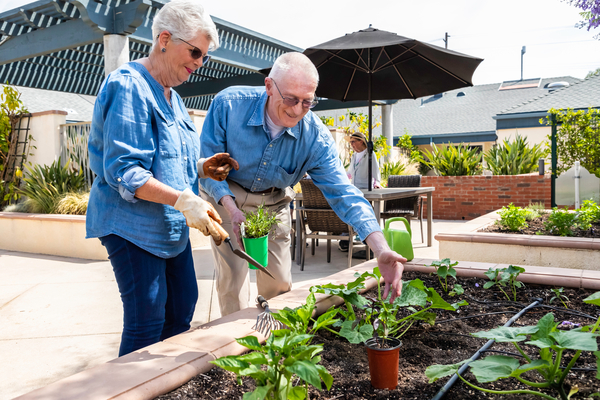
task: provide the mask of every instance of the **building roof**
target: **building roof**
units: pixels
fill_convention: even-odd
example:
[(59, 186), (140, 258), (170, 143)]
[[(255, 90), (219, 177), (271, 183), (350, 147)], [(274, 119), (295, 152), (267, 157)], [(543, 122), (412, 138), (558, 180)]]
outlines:
[(547, 112), (550, 108), (559, 109), (586, 109), (590, 107), (600, 107), (600, 75), (596, 75), (584, 80), (575, 82), (566, 87), (555, 90), (549, 91), (540, 95), (506, 109), (499, 114), (507, 117), (511, 115), (527, 113)]
[[(32, 113), (54, 110), (66, 111), (68, 114), (66, 118), (67, 123), (91, 121), (96, 96), (85, 95), (81, 94), (62, 92), (25, 87), (15, 86), (15, 88), (21, 95), (20, 99), (29, 112)], [(4, 85), (0, 85), (0, 91)]]

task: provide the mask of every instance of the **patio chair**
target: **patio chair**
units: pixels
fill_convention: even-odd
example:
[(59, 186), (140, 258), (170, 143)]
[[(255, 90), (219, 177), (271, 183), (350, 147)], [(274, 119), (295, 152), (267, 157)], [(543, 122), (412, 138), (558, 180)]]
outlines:
[[(396, 217), (405, 217), (410, 223), (411, 219), (417, 219), (420, 221), (421, 235), (422, 242), (424, 242), (423, 225), (423, 202), (421, 196), (415, 196), (409, 198), (385, 201), (384, 206), (384, 210), (380, 215), (383, 222), (385, 223), (385, 219)], [(397, 175), (390, 175), (388, 181), (388, 187), (420, 187), (421, 183), (421, 175), (409, 175), (405, 176)]]
[[(306, 239), (312, 239), (312, 255), (315, 255), (315, 239), (327, 239), (327, 262), (331, 262), (331, 239), (344, 240), (351, 239), (355, 233), (350, 225), (343, 222), (331, 208), (319, 188), (309, 179), (304, 179), (300, 181), (302, 189), (303, 199), (303, 207), (299, 208), (305, 216), (301, 220), (301, 231), (302, 237), (301, 244), (302, 248), (301, 265), (301, 272), (304, 268), (306, 248)], [(348, 252), (348, 268), (352, 267), (352, 259), (353, 241), (350, 240)], [(370, 250), (367, 245), (367, 262), (370, 257)], [(342, 236), (341, 233), (347, 233), (347, 236)]]

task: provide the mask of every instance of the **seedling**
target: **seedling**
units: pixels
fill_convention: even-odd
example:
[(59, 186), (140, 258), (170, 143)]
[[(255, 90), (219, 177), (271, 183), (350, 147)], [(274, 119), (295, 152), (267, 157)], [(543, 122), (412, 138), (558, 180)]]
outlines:
[[(264, 399), (274, 400), (285, 399), (302, 399), (307, 398), (309, 384), (321, 390), (321, 382), (325, 383), (327, 390), (331, 389), (333, 379), (325, 367), (318, 364), (321, 359), (318, 355), (323, 349), (323, 345), (307, 345), (303, 344), (311, 339), (311, 335), (294, 333), (289, 330), (274, 330), (263, 346), (255, 336), (248, 336), (235, 340), (241, 345), (254, 351), (243, 355), (222, 357), (210, 362), (228, 371), (234, 372), (237, 376), (238, 384), (242, 384), (241, 376), (251, 376), (256, 382), (256, 389), (252, 392), (244, 394), (243, 400)], [(301, 384), (294, 386), (294, 382)]]
[(496, 285), (505, 295), (510, 302), (511, 299), (508, 293), (503, 288), (509, 287), (513, 296), (513, 300), (516, 301), (517, 288), (521, 288), (525, 285), (516, 279), (519, 274), (525, 271), (524, 268), (517, 266), (510, 265), (506, 268), (498, 268), (494, 269), (490, 268), (485, 274), (491, 281), (485, 283), (484, 288), (488, 289)]
[(563, 210), (554, 207), (551, 212), (545, 225), (545, 229), (549, 231), (550, 233), (562, 236), (571, 236), (573, 233), (572, 229), (576, 226), (577, 218), (577, 214), (570, 212), (566, 206)]
[(567, 302), (569, 301), (567, 296), (563, 294), (564, 288), (560, 287), (562, 288), (553, 288), (549, 289), (556, 295), (550, 299), (550, 303), (557, 299), (561, 301), (565, 308), (568, 308), (567, 303), (566, 305), (565, 299)]
[[(592, 351), (596, 357), (598, 370), (600, 370), (600, 352), (598, 348), (596, 331), (600, 324), (600, 316), (593, 326), (587, 326), (566, 331), (559, 330), (552, 314), (548, 313), (538, 321), (537, 326), (513, 327), (502, 327), (472, 334), (473, 336), (503, 342), (512, 343), (526, 361), (523, 365), (519, 358), (502, 355), (493, 355), (469, 364), (472, 373), (479, 383), (493, 382), (500, 379), (513, 378), (531, 387), (548, 390), (553, 389), (558, 393), (559, 397), (553, 397), (535, 390), (492, 390), (476, 386), (458, 374), (459, 367), (471, 360), (467, 360), (451, 365), (434, 365), (427, 368), (425, 373), (431, 383), (441, 378), (457, 373), (460, 379), (473, 388), (484, 392), (498, 394), (530, 394), (553, 400), (559, 399), (568, 400), (578, 389), (574, 386), (568, 393), (564, 386), (565, 379), (573, 367), (583, 351)], [(521, 348), (520, 342), (538, 348), (538, 358), (529, 357)], [(522, 377), (524, 373), (532, 370), (541, 377), (542, 382), (533, 382)], [(569, 350), (576, 350), (575, 354), (565, 367), (561, 369), (561, 363), (564, 353)], [(600, 306), (600, 291), (583, 300), (587, 303)], [(595, 376), (600, 380), (600, 375)]]
[(243, 211), (246, 219), (244, 223), (244, 234), (246, 238), (259, 238), (269, 234), (272, 229), (280, 222), (277, 218), (277, 214), (268, 210), (263, 203), (257, 207), (256, 211)]
[[(458, 265), (458, 261), (452, 263), (449, 258), (445, 258), (440, 261), (434, 261), (429, 266), (435, 268), (435, 274), (436, 274), (444, 292), (448, 293), (449, 289), (448, 276), (452, 276), (455, 280), (457, 272), (453, 267)], [(450, 296), (459, 295), (465, 292), (461, 285), (455, 284), (452, 291), (449, 294)]]

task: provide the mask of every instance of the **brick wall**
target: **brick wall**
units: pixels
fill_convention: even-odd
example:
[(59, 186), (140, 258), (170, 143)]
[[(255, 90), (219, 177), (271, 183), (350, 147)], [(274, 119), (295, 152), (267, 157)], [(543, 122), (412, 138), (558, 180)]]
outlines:
[[(551, 198), (551, 182), (550, 175), (541, 176), (536, 173), (532, 174), (511, 176), (460, 176), (454, 177), (432, 176), (422, 176), (421, 187), (436, 187), (432, 194), (433, 208), (433, 218), (437, 219), (458, 220), (462, 219), (469, 220), (501, 208), (511, 203), (523, 207), (528, 205), (532, 202), (543, 202), (549, 209)], [(423, 213), (426, 213), (426, 200)]]

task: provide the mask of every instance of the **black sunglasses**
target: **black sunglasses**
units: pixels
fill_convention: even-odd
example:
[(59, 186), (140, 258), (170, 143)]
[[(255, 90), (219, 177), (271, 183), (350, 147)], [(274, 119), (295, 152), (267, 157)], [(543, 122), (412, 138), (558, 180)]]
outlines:
[(193, 59), (197, 59), (202, 58), (202, 65), (204, 65), (210, 60), (211, 56), (209, 55), (203, 55), (202, 51), (193, 45), (184, 40), (179, 38), (175, 38), (187, 44), (192, 47), (194, 48), (190, 49), (191, 55)]
[[(290, 107), (293, 107), (297, 105), (300, 101), (299, 99), (290, 97), (284, 97), (282, 94), (273, 78), (271, 78), (282, 98), (284, 104)], [(318, 104), (318, 100), (316, 98), (311, 101), (307, 100), (303, 100), (301, 105), (305, 108), (313, 109)]]

